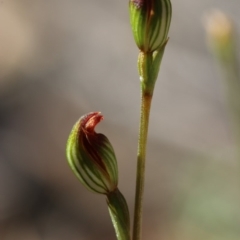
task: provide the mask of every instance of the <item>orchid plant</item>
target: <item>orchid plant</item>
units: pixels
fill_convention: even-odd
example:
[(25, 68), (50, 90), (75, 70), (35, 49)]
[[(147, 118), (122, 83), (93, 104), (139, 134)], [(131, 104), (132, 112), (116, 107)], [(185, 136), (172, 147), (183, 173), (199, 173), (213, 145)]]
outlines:
[(135, 195), (135, 205), (132, 238), (131, 236), (129, 210), (125, 198), (118, 188), (118, 171), (117, 162), (113, 147), (108, 139), (105, 135), (95, 132), (95, 126), (104, 118), (100, 112), (91, 112), (81, 117), (74, 126), (67, 141), (66, 153), (68, 162), (75, 175), (85, 187), (92, 191), (106, 196), (109, 211), (116, 234), (118, 240), (141, 240), (142, 216), (142, 209), (144, 188), (146, 149), (150, 110), (155, 85), (158, 75), (164, 51), (168, 41), (168, 34), (170, 26), (172, 13), (171, 0), (130, 0), (129, 5), (130, 21), (135, 42), (139, 49), (138, 64), (138, 69), (140, 78), (141, 100), (141, 108), (137, 160), (136, 190)]

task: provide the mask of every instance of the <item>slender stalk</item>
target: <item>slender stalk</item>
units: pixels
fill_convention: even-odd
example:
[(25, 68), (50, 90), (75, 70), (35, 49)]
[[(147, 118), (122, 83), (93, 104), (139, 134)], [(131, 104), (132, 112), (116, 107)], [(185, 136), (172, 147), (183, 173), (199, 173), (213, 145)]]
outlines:
[(141, 111), (140, 122), (139, 135), (138, 146), (137, 169), (136, 181), (135, 204), (134, 214), (133, 233), (133, 240), (139, 240), (141, 239), (142, 219), (142, 211), (143, 197), (144, 189), (145, 169), (146, 149), (147, 139), (149, 120), (150, 110), (152, 97), (152, 93), (142, 90), (141, 95)]
[(154, 53), (148, 53), (140, 52), (138, 59), (138, 67), (141, 83), (141, 106), (140, 123), (138, 143), (137, 171), (136, 180), (135, 205), (134, 213), (133, 232), (133, 240), (141, 240), (142, 219), (142, 215), (143, 195), (144, 191), (145, 169), (146, 149), (148, 132), (149, 118), (153, 93), (161, 62), (167, 41), (159, 50)]

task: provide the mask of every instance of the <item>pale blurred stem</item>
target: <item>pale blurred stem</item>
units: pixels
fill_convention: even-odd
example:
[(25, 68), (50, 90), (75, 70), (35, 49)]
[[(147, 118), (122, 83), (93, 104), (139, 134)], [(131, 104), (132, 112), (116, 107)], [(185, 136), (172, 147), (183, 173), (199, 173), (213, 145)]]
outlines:
[(238, 60), (236, 54), (236, 50), (233, 42), (231, 42), (228, 48), (225, 49), (225, 50), (219, 58), (220, 62), (220, 65), (223, 72), (223, 74), (226, 80), (225, 82), (227, 87), (227, 92), (228, 104), (232, 115), (233, 129), (233, 133), (236, 141), (238, 158), (240, 161), (240, 76), (238, 68), (239, 67)]
[(236, 69), (237, 71), (236, 67), (234, 71), (234, 66), (226, 66), (226, 73), (228, 82), (228, 98), (230, 110), (232, 113), (233, 128), (233, 132), (237, 145), (237, 147), (238, 157), (240, 161), (240, 79), (237, 75), (235, 71)]
[(148, 131), (149, 119), (150, 111), (152, 96), (152, 92), (147, 92), (149, 91), (142, 90), (141, 95), (141, 109), (140, 124), (139, 135), (138, 146), (137, 169), (136, 185), (135, 202), (134, 218), (133, 233), (133, 240), (140, 240), (141, 238), (142, 212), (143, 196), (144, 190), (145, 168), (146, 148)]

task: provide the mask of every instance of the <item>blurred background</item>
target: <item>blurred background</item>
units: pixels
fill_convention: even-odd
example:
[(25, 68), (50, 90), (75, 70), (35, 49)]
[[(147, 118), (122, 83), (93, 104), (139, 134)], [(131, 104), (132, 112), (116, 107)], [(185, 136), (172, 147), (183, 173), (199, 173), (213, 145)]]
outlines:
[[(114, 231), (110, 221), (104, 197), (87, 191), (77, 180), (68, 166), (65, 157), (65, 147), (67, 138), (73, 125), (81, 115), (93, 111), (101, 111), (106, 119), (98, 126), (97, 131), (107, 135), (115, 149), (118, 160), (120, 180), (120, 189), (126, 197), (132, 216), (134, 200), (137, 139), (139, 116), (139, 79), (136, 66), (138, 51), (134, 43), (129, 23), (128, 8), (128, 0), (110, 0), (57, 0), (0, 0), (0, 240), (115, 240)], [(224, 84), (213, 59), (206, 46), (206, 38), (202, 20), (206, 13), (216, 7), (227, 13), (235, 23), (236, 30), (240, 33), (240, 0), (201, 0), (172, 0), (173, 14), (169, 43), (166, 49), (154, 96), (150, 123), (144, 204), (143, 239), (158, 240), (240, 240), (240, 161), (235, 154), (236, 146), (232, 132), (231, 123), (226, 101)]]

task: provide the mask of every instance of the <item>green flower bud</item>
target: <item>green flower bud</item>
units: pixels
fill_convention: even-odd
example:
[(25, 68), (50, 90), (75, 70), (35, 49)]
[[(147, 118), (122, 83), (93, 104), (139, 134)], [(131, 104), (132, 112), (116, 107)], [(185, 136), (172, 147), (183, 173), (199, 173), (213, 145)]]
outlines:
[(104, 194), (108, 194), (113, 191), (117, 188), (118, 180), (118, 174), (117, 163), (115, 155), (113, 148), (111, 144), (105, 135), (101, 134), (95, 132), (95, 127), (104, 117), (98, 112), (92, 112), (81, 117), (77, 123), (74, 126), (67, 141), (66, 154), (68, 162), (71, 168), (80, 181), (89, 189), (95, 192)]
[(135, 41), (139, 49), (143, 52), (152, 52), (160, 48), (164, 45), (168, 38), (168, 34), (171, 21), (172, 9), (170, 0), (130, 0), (129, 6), (130, 12), (130, 20), (133, 33)]

